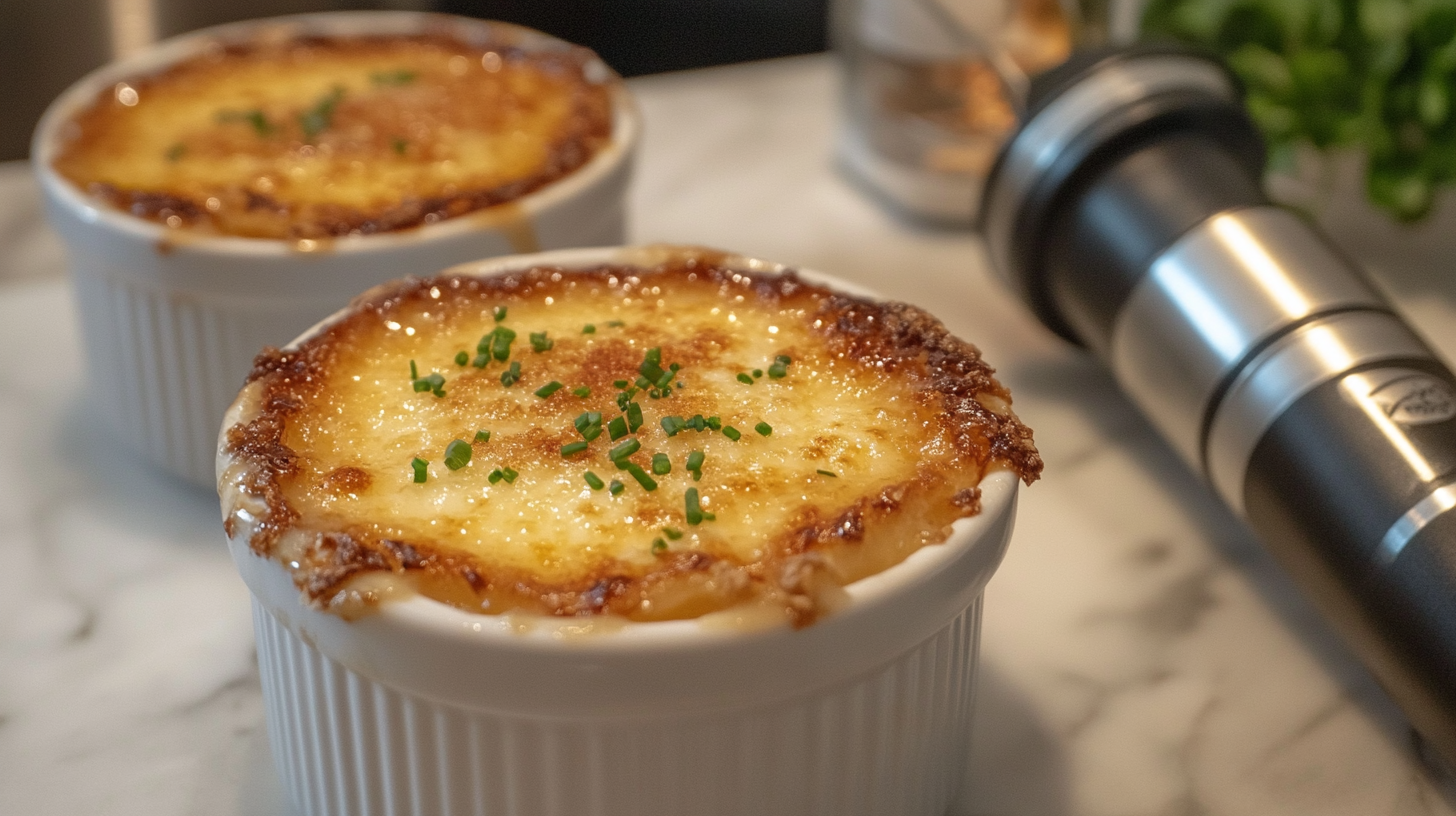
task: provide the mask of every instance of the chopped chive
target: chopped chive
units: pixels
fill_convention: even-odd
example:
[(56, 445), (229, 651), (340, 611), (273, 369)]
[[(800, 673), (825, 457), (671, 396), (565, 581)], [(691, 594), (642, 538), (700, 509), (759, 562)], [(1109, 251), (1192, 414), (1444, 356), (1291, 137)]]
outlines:
[(619, 416), (611, 420), (607, 426), (608, 433), (611, 440), (615, 441), (627, 435), (628, 431), (627, 425), (625, 419)]
[(546, 332), (542, 331), (529, 334), (529, 340), (534, 352), (539, 353), (552, 349), (554, 346), (554, 341), (549, 338)]
[(609, 459), (615, 462), (622, 460), (630, 456), (636, 452), (641, 448), (641, 444), (639, 440), (632, 438), (618, 444), (610, 449), (608, 453)]
[(496, 322), (501, 322), (506, 318), (508, 310), (506, 306), (496, 306), (493, 311), (493, 317)]
[(737, 429), (732, 426), (725, 425), (722, 429), (723, 435), (731, 440), (736, 442), (741, 438), (741, 434)]
[(624, 391), (617, 393), (616, 402), (619, 410), (625, 412), (630, 401), (630, 397), (628, 393)]
[(703, 432), (708, 428), (707, 421), (700, 413), (692, 417), (687, 423), (689, 427), (698, 432)]
[(574, 426), (587, 441), (591, 441), (598, 437), (602, 430), (601, 424), (603, 416), (598, 412), (585, 412), (577, 417), (573, 422)]
[(755, 379), (760, 378), (764, 375), (762, 369), (755, 369), (752, 371), (752, 375)]
[(465, 351), (460, 351), (455, 355), (454, 360), (457, 365), (462, 366), (467, 365), (470, 360), (470, 355)]
[(397, 86), (411, 84), (417, 77), (417, 73), (406, 69), (394, 70), (396, 71), (375, 72), (371, 74), (371, 80), (373, 84), (381, 86)]
[(634, 381), (634, 385), (640, 390), (644, 391), (652, 387), (652, 383), (644, 377), (640, 376)]
[(487, 366), (491, 359), (489, 355), (482, 353), (475, 356), (472, 362), (472, 365), (477, 368), (483, 368)]
[(625, 413), (630, 432), (636, 433), (643, 423), (643, 417), (641, 407), (638, 403), (633, 402), (629, 402)]
[(422, 458), (414, 457), (411, 463), (413, 471), (413, 483), (426, 483), (428, 476), (428, 462)]
[(682, 531), (672, 527), (662, 527), (662, 531), (668, 539), (673, 541), (680, 540), (684, 535)]
[(605, 485), (602, 479), (590, 470), (584, 472), (583, 477), (592, 490), (601, 490)]
[(772, 427), (766, 422), (761, 421), (755, 425), (755, 431), (762, 436), (767, 437), (772, 433)]
[(491, 484), (495, 484), (501, 481), (504, 477), (502, 471), (498, 468), (492, 471), (488, 476), (488, 480)]
[(681, 380), (675, 381), (675, 387), (680, 390), (684, 388), (684, 384)]
[(571, 390), (573, 395), (579, 398), (584, 398), (589, 397), (591, 393), (591, 389), (585, 385)]
[(704, 452), (695, 450), (688, 455), (686, 462), (686, 469), (691, 472), (694, 472), (695, 480), (700, 477), (700, 472), (705, 460)]
[(654, 554), (658, 554), (664, 552), (669, 548), (667, 544), (661, 537), (653, 539), (651, 550)]
[(417, 368), (415, 360), (411, 359), (409, 365), (410, 363), (410, 377), (411, 381), (419, 379)]
[(536, 396), (543, 399), (548, 398), (563, 387), (562, 383), (554, 380), (537, 389), (534, 393)]
[(767, 372), (769, 377), (775, 379), (780, 379), (785, 377), (787, 372), (787, 365), (791, 362), (790, 358), (784, 355), (779, 355), (770, 366)]
[(831, 471), (826, 470), (822, 469), (817, 469), (816, 472), (817, 474), (833, 478), (837, 478), (837, 474)]
[(445, 378), (436, 371), (426, 377), (415, 380), (413, 384), (413, 388), (415, 392), (429, 392), (434, 394), (438, 398), (445, 397), (445, 392), (444, 388)]
[(634, 463), (629, 462), (625, 468), (630, 475), (646, 490), (650, 492), (657, 489), (658, 483), (654, 480), (639, 466)]
[(581, 334), (594, 334), (596, 331), (596, 326), (593, 324), (586, 324), (583, 328)]
[(662, 394), (658, 389), (654, 388), (648, 392), (649, 398), (653, 400), (661, 399)]
[(660, 421), (661, 426), (666, 434), (670, 437), (674, 436), (686, 429), (686, 422), (679, 416), (665, 416)]
[(306, 140), (311, 141), (323, 131), (331, 126), (335, 108), (345, 94), (345, 88), (341, 86), (335, 86), (331, 92), (320, 98), (314, 107), (299, 114), (297, 118)]
[(610, 494), (614, 496), (618, 495), (623, 492), (624, 486), (622, 482), (616, 479), (612, 479), (608, 488)]
[(616, 328), (625, 326), (624, 321), (618, 320), (613, 320), (605, 324), (609, 327)]
[(648, 363), (654, 366), (660, 367), (661, 363), (661, 347), (654, 347), (647, 350), (644, 354), (644, 363)]
[(508, 387), (519, 381), (521, 377), (521, 369), (519, 361), (512, 361), (508, 370), (502, 373), (500, 379), (503, 385)]
[(620, 389), (625, 389), (631, 384), (626, 380), (619, 380), (621, 379), (613, 381), (613, 387)]
[(516, 470), (508, 467), (502, 469), (502, 478), (509, 484), (515, 481), (519, 474)]
[(668, 475), (671, 471), (671, 462), (668, 456), (663, 453), (658, 453), (653, 455), (651, 462), (652, 472), (657, 475)]
[(722, 426), (720, 417), (716, 416), (709, 416), (706, 421), (709, 428), (715, 431), (720, 430)]
[(455, 439), (446, 447), (444, 463), (451, 471), (458, 470), (469, 464), (473, 452), (470, 444), (461, 439)]
[(491, 432), (487, 430), (478, 430), (474, 437), (474, 441), (481, 442), (488, 442), (491, 436)]
[(685, 513), (687, 522), (691, 525), (698, 525), (705, 519), (709, 518), (709, 514), (705, 513), (700, 506), (700, 500), (699, 491), (695, 488), (688, 488), (685, 494)]
[(560, 453), (563, 458), (569, 458), (574, 455), (587, 450), (590, 444), (587, 441), (582, 440), (569, 443), (560, 447)]
[(673, 363), (668, 367), (671, 372), (677, 373), (681, 368), (680, 364), (676, 363)]
[(654, 383), (658, 389), (665, 390), (670, 387), (673, 377), (673, 372), (669, 371), (664, 371), (662, 374)]
[(748, 373), (739, 373), (736, 377), (737, 380), (745, 384), (752, 385), (754, 380)]
[(494, 337), (491, 350), (493, 357), (498, 361), (504, 362), (510, 355), (510, 346), (517, 336), (516, 332), (506, 327), (501, 326), (496, 328), (493, 333)]

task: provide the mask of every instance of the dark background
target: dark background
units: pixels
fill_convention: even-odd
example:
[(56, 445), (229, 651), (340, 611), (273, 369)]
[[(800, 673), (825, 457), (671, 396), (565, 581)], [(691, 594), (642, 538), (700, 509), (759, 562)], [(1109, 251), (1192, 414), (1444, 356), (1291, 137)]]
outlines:
[[(372, 2), (333, 0), (125, 0), (149, 8), (161, 37), (234, 20), (298, 12), (358, 8), (404, 8), (439, 11), (520, 23), (593, 48), (622, 75), (631, 76), (820, 51), (826, 47), (827, 0), (376, 0)], [(119, 0), (0, 0), (0, 160), (25, 158), (33, 125), (48, 102), (82, 74), (114, 58), (115, 44), (111, 15)]]

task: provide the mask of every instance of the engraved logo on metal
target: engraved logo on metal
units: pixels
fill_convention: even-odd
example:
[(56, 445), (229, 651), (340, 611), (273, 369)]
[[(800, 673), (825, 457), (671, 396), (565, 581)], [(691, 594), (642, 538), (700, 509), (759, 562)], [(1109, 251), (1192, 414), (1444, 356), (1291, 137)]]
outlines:
[(1410, 371), (1401, 371), (1397, 376), (1378, 385), (1368, 395), (1392, 421), (1409, 427), (1443, 422), (1456, 417), (1456, 394), (1450, 385), (1443, 380), (1428, 374)]

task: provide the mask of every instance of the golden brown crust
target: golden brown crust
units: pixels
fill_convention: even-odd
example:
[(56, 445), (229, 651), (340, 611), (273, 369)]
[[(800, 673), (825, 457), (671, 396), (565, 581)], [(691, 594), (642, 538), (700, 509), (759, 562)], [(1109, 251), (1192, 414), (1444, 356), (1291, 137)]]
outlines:
[[(290, 240), (376, 234), (426, 225), (516, 200), (580, 168), (611, 140), (613, 79), (594, 81), (587, 75), (601, 64), (588, 49), (526, 50), (509, 42), (468, 45), (442, 34), (312, 38), (235, 45), (199, 55), (157, 74), (124, 82), (134, 93), (128, 106), (109, 87), (75, 118), (54, 163), (56, 170), (86, 192), (131, 215), (197, 232)], [(275, 62), (281, 71), (303, 73), (332, 59), (355, 85), (330, 103), (328, 92), (300, 100), (252, 103), (249, 88), (229, 84), (231, 75), (260, 63)], [(542, 148), (503, 172), (471, 173), (469, 155), (450, 134), (500, 134), (564, 105), (567, 113), (547, 123), (550, 132), (531, 132)], [(209, 117), (197, 122), (176, 113), (178, 93), (219, 94)], [(159, 98), (169, 119), (187, 123), (161, 134), (164, 124), (137, 122)], [(332, 196), (327, 189), (359, 186), (359, 167), (378, 174), (363, 191)], [(372, 74), (385, 80), (370, 85), (368, 65), (408, 67)], [(226, 166), (203, 177), (188, 171), (200, 163)], [(438, 178), (440, 166), (465, 165), (458, 177)], [(328, 117), (306, 124), (310, 109), (327, 104)], [(450, 57), (460, 58), (468, 70), (454, 74)], [(289, 177), (312, 165), (306, 184)]]
[[(265, 556), (300, 519), (288, 496), (299, 462), (287, 442), (289, 421), (321, 394), (337, 349), (348, 346), (363, 326), (431, 301), (444, 291), (467, 312), (508, 295), (515, 302), (558, 294), (571, 283), (637, 280), (639, 290), (685, 280), (804, 315), (831, 356), (905, 380), (918, 400), (924, 400), (954, 446), (944, 464), (923, 464), (906, 480), (879, 488), (840, 508), (805, 507), (773, 536), (759, 559), (748, 560), (710, 549), (665, 552), (649, 568), (608, 557), (566, 580), (554, 581), (509, 565), (493, 564), (426, 539), (397, 540), (365, 524), (348, 524), (307, 534), (295, 579), (314, 604), (329, 605), (361, 574), (380, 571), (405, 576), (424, 594), (467, 609), (522, 610), (564, 616), (610, 613), (638, 619), (689, 617), (753, 598), (771, 598), (797, 626), (823, 613), (828, 588), (894, 564), (926, 541), (938, 540), (951, 520), (980, 512), (980, 493), (975, 484), (988, 467), (1008, 468), (1030, 484), (1043, 467), (1029, 431), (1009, 409), (1010, 396), (975, 347), (950, 335), (940, 322), (912, 306), (846, 297), (807, 283), (794, 274), (749, 274), (721, 266), (671, 264), (652, 270), (608, 266), (579, 272), (544, 267), (498, 277), (448, 277), (400, 282), (369, 292), (354, 304), (350, 316), (330, 325), (292, 351), (269, 349), (259, 356), (248, 382), (258, 397), (259, 411), (228, 431), (226, 452), (248, 473), (242, 489), (266, 502), (267, 513), (249, 535), (252, 549)], [(642, 349), (630, 353), (624, 343), (593, 346), (580, 369), (581, 382), (608, 391), (620, 372), (636, 368)], [(711, 334), (673, 348), (673, 357), (689, 372), (714, 354)], [(538, 429), (513, 443), (550, 459), (569, 437)], [(906, 543), (881, 553), (858, 546), (868, 532), (903, 529)], [(324, 479), (327, 491), (367, 488), (369, 474), (332, 471)], [(681, 517), (641, 502), (636, 509), (647, 525), (665, 524)], [(817, 460), (819, 438), (806, 447), (804, 456)], [(722, 489), (732, 493), (736, 476), (722, 476)], [(712, 593), (693, 593), (695, 585), (712, 586)], [(918, 527), (936, 518), (930, 533)]]

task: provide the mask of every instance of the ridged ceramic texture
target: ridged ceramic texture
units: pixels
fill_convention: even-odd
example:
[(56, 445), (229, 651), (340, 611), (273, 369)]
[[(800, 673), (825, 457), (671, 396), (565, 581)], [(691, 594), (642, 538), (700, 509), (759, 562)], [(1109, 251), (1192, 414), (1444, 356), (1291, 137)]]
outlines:
[(979, 635), (980, 598), (939, 632), (871, 673), (839, 685), (760, 707), (652, 719), (550, 719), (465, 709), (390, 689), (346, 668), (302, 641), (254, 600), (255, 629), (272, 747), (282, 778), (300, 816), (855, 816), (943, 816), (965, 766)]

